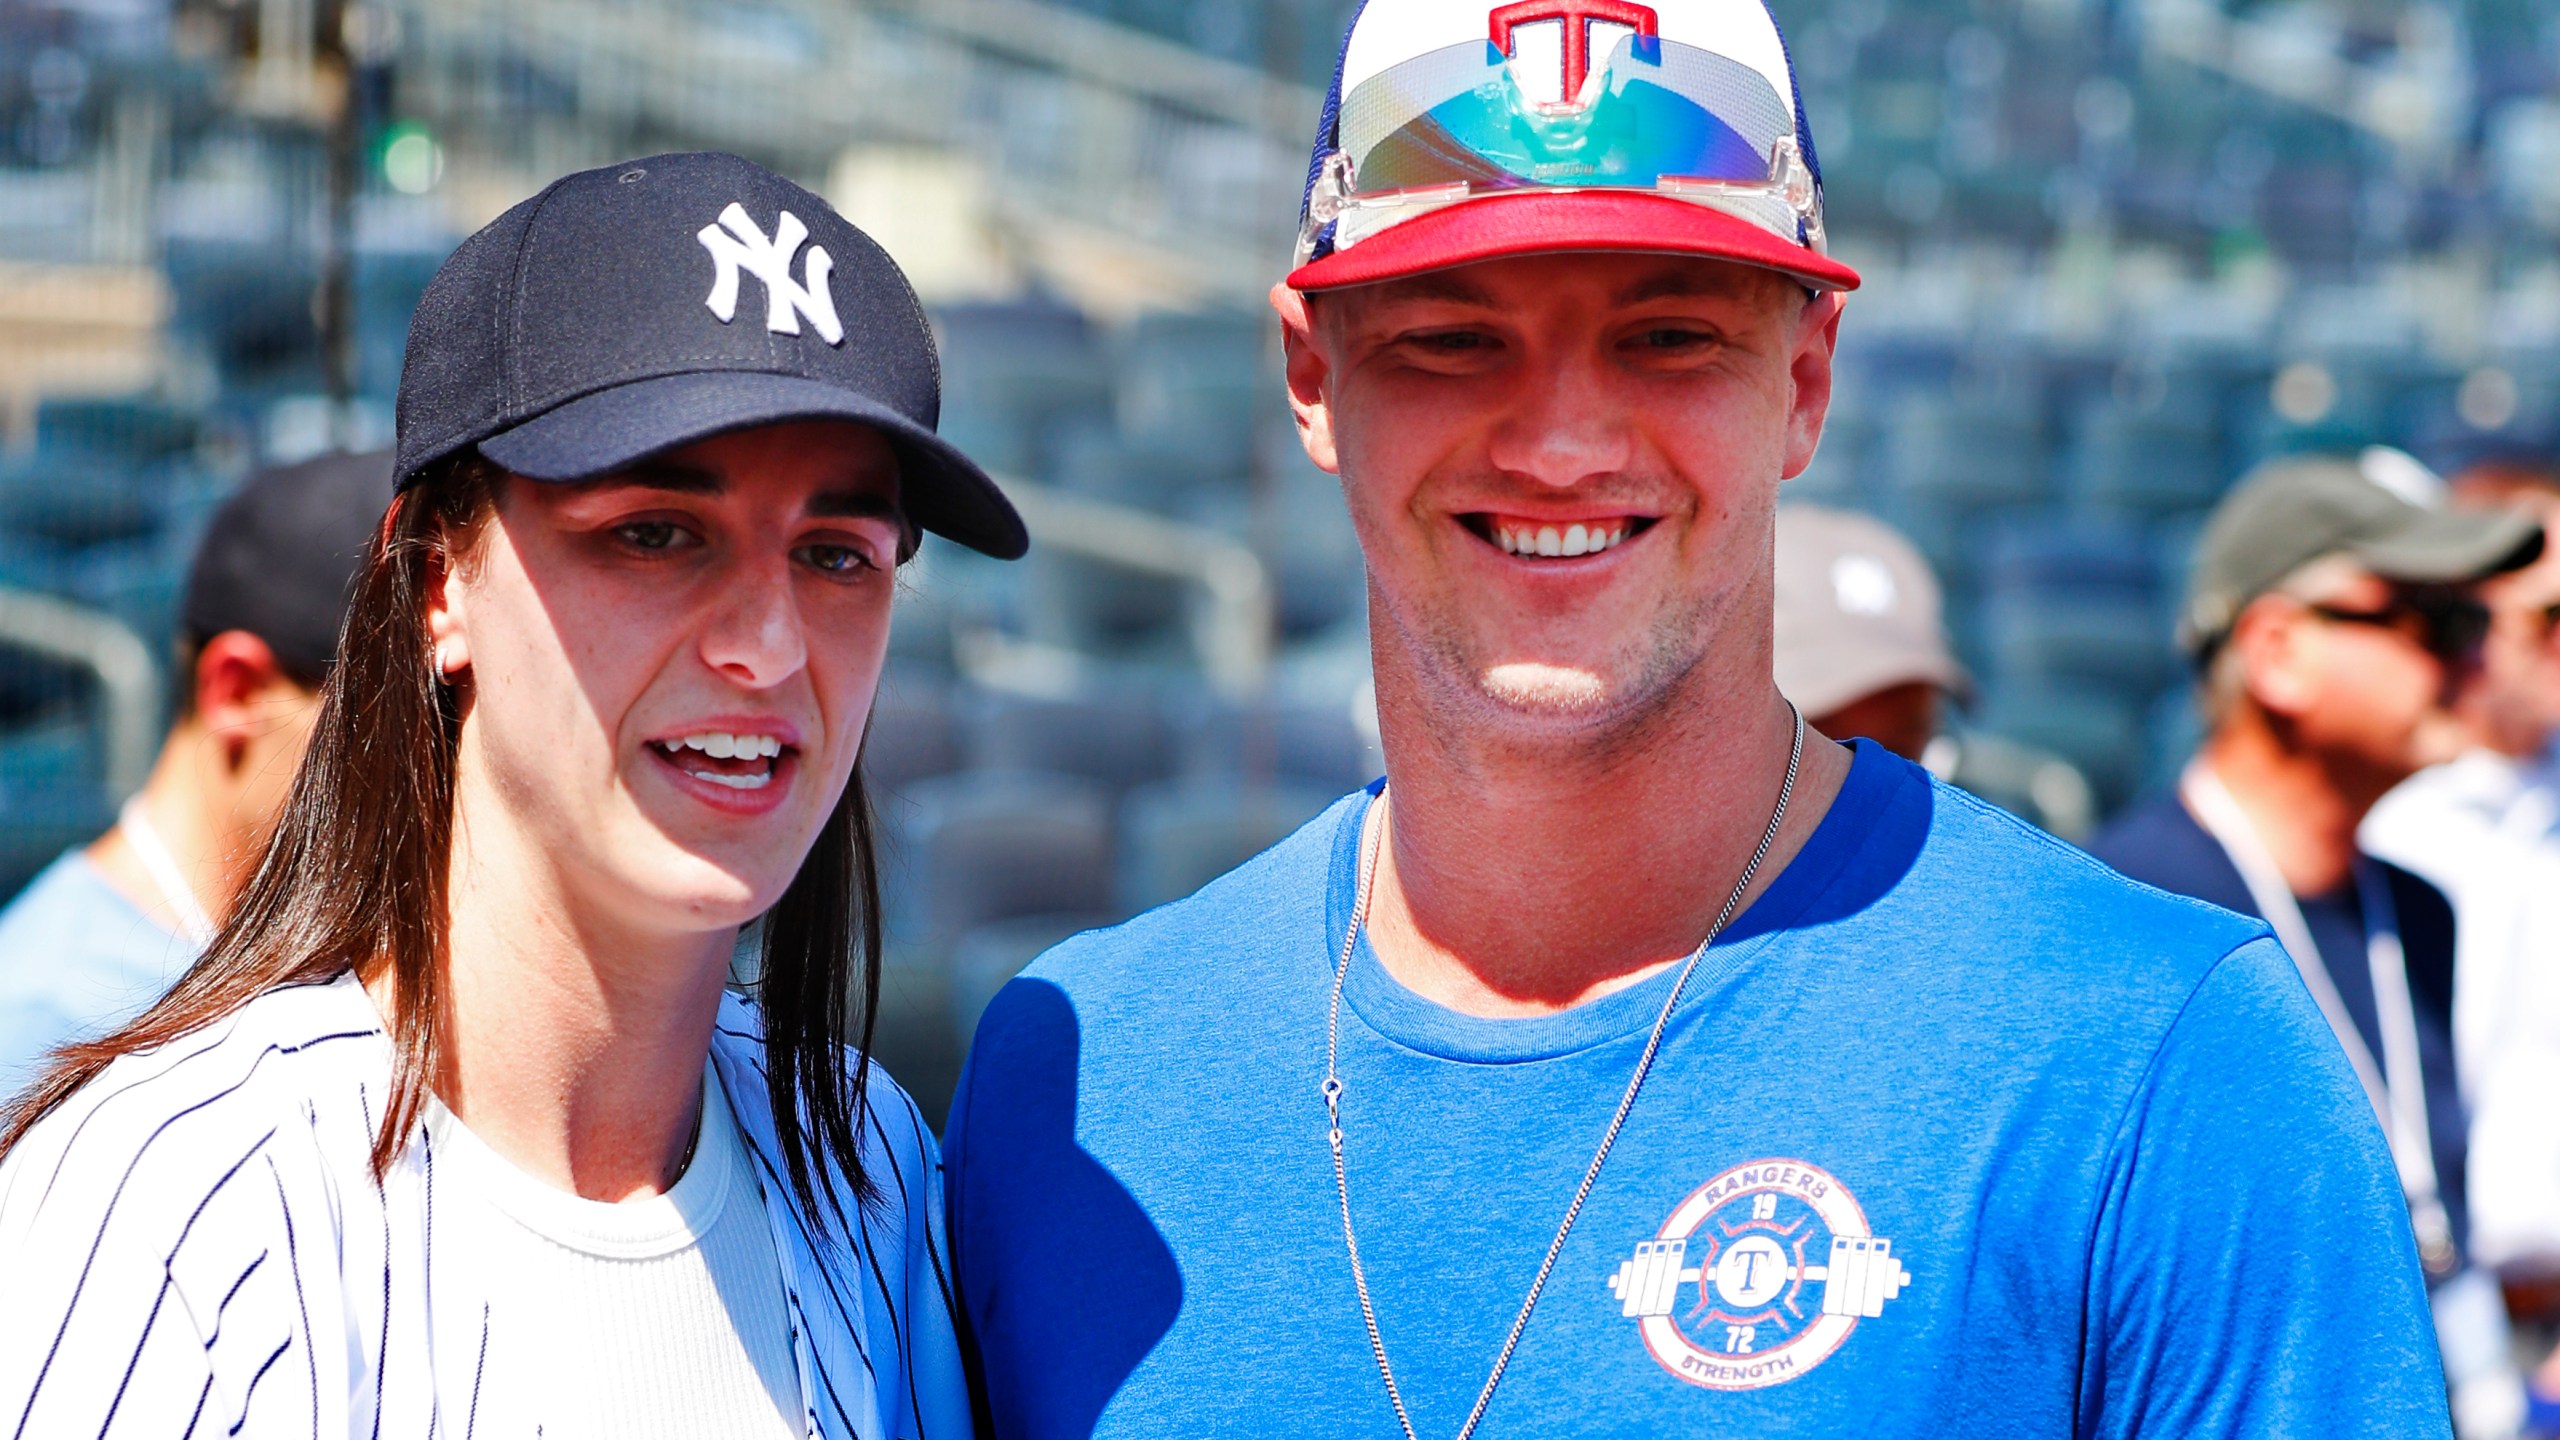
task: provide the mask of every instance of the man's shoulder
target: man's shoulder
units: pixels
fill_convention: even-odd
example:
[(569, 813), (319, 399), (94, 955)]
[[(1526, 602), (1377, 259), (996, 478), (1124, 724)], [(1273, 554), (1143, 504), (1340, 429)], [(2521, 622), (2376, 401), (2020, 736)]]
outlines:
[(2392, 859), (2368, 853), (2366, 857), (2379, 869), (2388, 888), (2393, 922), (2403, 945), (2405, 958), (2414, 972), (2432, 973), (2449, 1000), (2459, 919), (2449, 890), (2424, 874)]
[(2209, 839), (2174, 794), (2156, 793), (2142, 797), (2098, 829), (2088, 840), (2086, 850), (2097, 860), (2120, 873), (2138, 873), (2164, 853), (2183, 853), (2195, 849), (2200, 839)]
[[(1942, 1017), (1925, 1043), (1959, 1055), (1985, 1080), (2004, 1073), (2029, 1090), (2059, 1078), (2106, 1117), (2159, 1081), (2158, 1057), (2203, 1016), (2281, 1016), (2285, 1024), (2319, 1023), (2292, 967), (2261, 920), (2126, 877), (2088, 853), (1950, 786), (1932, 788), (1930, 838), (1914, 873), (1854, 942), (1863, 952), (1849, 982), (1893, 993)], [(2232, 1064), (2265, 1066), (2263, 1050), (2230, 1052)]]
[(47, 866), (0, 914), (0, 1086), (28, 1077), (46, 1050), (67, 1040), (84, 1038), (117, 1024), (155, 999), (194, 958), (195, 948), (144, 913), (107, 881), (83, 851), (74, 849)]
[(99, 884), (96, 868), (79, 847), (64, 851), (35, 874), (0, 911), (0, 940), (14, 936), (46, 922)]
[(1236, 1019), (1273, 1002), (1278, 988), (1321, 984), (1331, 976), (1319, 958), (1340, 936), (1328, 921), (1337, 855), (1371, 791), (1352, 792), (1272, 847), (1192, 894), (1112, 927), (1077, 934), (1040, 956), (997, 993), (982, 1014), (970, 1050), (969, 1069), (982, 1085), (993, 1075), (1057, 1074), (1079, 1062), (1102, 1034), (1130, 1054), (1195, 1043), (1206, 1034), (1231, 1034)]
[(0, 913), (0, 972), (50, 970), (94, 952), (122, 956), (175, 939), (107, 881), (82, 849), (72, 849), (62, 854), (38, 873)]
[(2245, 884), (2220, 843), (2202, 828), (2175, 793), (2164, 792), (2141, 799), (2092, 837), (2087, 848), (2097, 861), (2140, 886), (2210, 908), (2238, 913), (2251, 904)]
[(2262, 922), (2201, 899), (2128, 875), (2112, 861), (2161, 844), (2178, 817), (2144, 805), (2114, 823), (2083, 850), (1950, 785), (1934, 781), (1930, 880), (1945, 904), (2038, 948), (2049, 948), (2050, 972), (2071, 975), (2096, 966), (2115, 984), (2133, 984), (2145, 977), (2190, 985), (2219, 959), (2267, 932)]
[(1369, 789), (1349, 793), (1275, 845), (1193, 893), (1114, 926), (1073, 936), (1036, 959), (1023, 974), (1078, 993), (1101, 997), (1128, 987), (1157, 987), (1172, 973), (1196, 974), (1204, 956), (1230, 957), (1323, 922), (1336, 847), (1346, 823), (1368, 803)]

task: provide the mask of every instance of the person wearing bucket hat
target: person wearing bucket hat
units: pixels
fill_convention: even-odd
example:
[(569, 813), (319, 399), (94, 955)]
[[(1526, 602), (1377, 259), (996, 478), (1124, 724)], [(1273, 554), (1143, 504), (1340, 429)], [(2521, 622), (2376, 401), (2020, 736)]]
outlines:
[[(310, 746), (263, 861), (202, 959), (161, 1003), (99, 1042), (65, 1050), (0, 1127), (0, 1408), (20, 1433), (531, 1434), (962, 1437), (974, 1422), (947, 1288), (937, 1149), (914, 1104), (865, 1057), (879, 980), (878, 881), (857, 760), (885, 650), (897, 566), (927, 529), (1001, 557), (1024, 549), (1021, 522), (982, 472), (938, 437), (935, 353), (916, 299), (888, 257), (812, 193), (733, 155), (663, 155), (566, 176), (465, 241), (432, 281), (413, 321), (399, 400), (394, 499), (358, 585)], [(752, 994), (723, 989), (743, 947)]]
[(2298, 968), (2388, 1139), (2427, 1275), (2458, 1434), (2513, 1435), (2526, 1409), (2496, 1281), (2468, 1264), (2468, 1110), (2458, 1081), (2453, 1030), (2456, 919), (2443, 894), (2417, 874), (2369, 855), (2357, 840), (2363, 819), (2393, 786), (2461, 749), (2463, 731), (2447, 705), (2478, 661), (2490, 618), (2473, 587), (2532, 562), (2543, 548), (2541, 525), (2521, 512), (2449, 509), (2439, 480), (2405, 452), (2378, 447), (2353, 454), (2293, 456), (2263, 464), (2218, 505), (2199, 540), (2177, 638), (2196, 665), (2208, 734), (2174, 789), (2121, 816), (2091, 841), (2092, 853), (2132, 878), (2267, 920)]
[(1338, 475), (1368, 564), (1370, 643), (1387, 776), (1200, 894), (1038, 959), (986, 1009), (947, 1127), (954, 1264), (998, 1437), (1314, 1434), (2430, 1435), (2444, 1422), (2422, 1284), (2379, 1130), (2289, 963), (2257, 923), (2135, 886), (1869, 741), (1846, 749), (1806, 730), (1773, 676), (1774, 536), (1780, 483), (1812, 461), (1831, 390), (1833, 339), (1855, 272), (1828, 254), (1818, 162), (1781, 33), (1760, 0), (1369, 0), (1351, 24), (1316, 143), (1295, 268), (1278, 288), (1289, 397), (1310, 459)]

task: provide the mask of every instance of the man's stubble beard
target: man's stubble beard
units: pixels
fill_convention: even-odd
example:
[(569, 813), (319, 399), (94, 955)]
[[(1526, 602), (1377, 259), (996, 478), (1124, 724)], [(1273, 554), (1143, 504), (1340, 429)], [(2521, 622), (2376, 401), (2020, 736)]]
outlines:
[(1581, 757), (1600, 759), (1651, 734), (1711, 654), (1718, 621), (1739, 597), (1729, 592), (1687, 595), (1655, 617), (1633, 641), (1603, 658), (1602, 669), (1534, 662), (1489, 660), (1477, 652), (1464, 624), (1427, 604), (1409, 612), (1372, 581), (1371, 614), (1385, 626), (1372, 652), (1384, 664), (1398, 663), (1390, 651), (1401, 651), (1408, 685), (1424, 709), (1428, 727), (1453, 738), (1464, 734), (1528, 744), (1570, 743)]

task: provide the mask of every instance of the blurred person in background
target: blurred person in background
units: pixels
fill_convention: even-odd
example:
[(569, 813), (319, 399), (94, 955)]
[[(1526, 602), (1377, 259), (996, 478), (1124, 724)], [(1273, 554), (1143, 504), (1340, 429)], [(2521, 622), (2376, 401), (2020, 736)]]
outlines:
[(2208, 734), (2176, 790), (2117, 819), (2091, 841), (2091, 852), (2130, 877), (2268, 921), (2295, 962), (2387, 1133), (2431, 1289), (2459, 1433), (2468, 1439), (2515, 1434), (2525, 1396), (2506, 1352), (2505, 1316), (2493, 1281), (2466, 1264), (2466, 1126), (2452, 1039), (2456, 919), (2444, 896), (2422, 878), (2359, 849), (2357, 826), (2390, 788), (2460, 748), (2460, 728), (2445, 707), (2477, 658), (2489, 617), (2473, 587), (2531, 563), (2543, 548), (2541, 526), (2521, 514), (2443, 509), (2440, 482), (2403, 453), (2375, 448), (2359, 455), (2290, 457), (2261, 466), (2215, 509), (2200, 540), (2179, 637), (2198, 669)]
[(115, 1028), (154, 1000), (193, 963), (257, 863), (306, 745), (321, 686), (331, 666), (350, 589), (380, 520), (392, 472), (389, 452), (330, 456), (254, 474), (216, 511), (196, 552), (182, 602), (175, 720), (144, 788), (126, 801), (114, 829), (50, 864), (0, 916), (0, 1091), (14, 1090), (53, 1046)]
[(2252, 921), (2140, 887), (1867, 740), (1845, 748), (1811, 731), (1772, 677), (1779, 486), (1811, 463), (1827, 415), (1847, 267), (1825, 251), (1820, 179), (1782, 37), (1760, 0), (1550, 7), (1567, 44), (1530, 45), (1538, 10), (1457, 0), (1370, 0), (1350, 29), (1313, 158), (1297, 266), (1277, 288), (1289, 397), (1309, 459), (1338, 477), (1363, 551), (1386, 776), (1199, 894), (1049, 951), (986, 1010), (948, 1128), (954, 1279), (981, 1351), (995, 1436), (1786, 1434), (2237, 1437), (2443, 1434), (2444, 1403), (2418, 1266), (2374, 1118), (2284, 955)]
[(1904, 537), (1882, 522), (1864, 514), (1810, 505), (1780, 505), (1776, 516), (1773, 665), (1778, 689), (1804, 711), (1812, 728), (1839, 742), (1868, 737), (1906, 759), (1920, 761), (1939, 732), (1944, 698), (1969, 690), (1969, 679), (1946, 642), (1940, 589), (1926, 561)]
[(1840, 742), (1866, 737), (1930, 770), (1937, 777), (2031, 819), (2047, 831), (2074, 841), (2084, 839), (2094, 823), (2095, 801), (2085, 777), (2062, 757), (1979, 729), (1960, 733), (1944, 726), (1946, 702), (1969, 700), (1972, 681), (1954, 655), (1944, 627), (1941, 590), (1925, 557), (1900, 533), (1870, 515), (1809, 505), (1783, 505), (1777, 515), (1773, 665), (1780, 690), (1803, 707), (1813, 728)]
[[(2452, 1032), (2456, 1065), (2470, 1116), (2467, 1190), (2470, 1258), (2504, 1277), (2517, 1318), (2546, 1328), (2560, 1316), (2560, 772), (2552, 748), (2560, 729), (2560, 547), (2551, 547), (2532, 565), (2483, 581), (2478, 591), (2491, 616), (2479, 666), (2461, 684), (2452, 705), (2470, 746), (2456, 760), (2430, 767), (2391, 791), (2365, 820), (2360, 833), (2367, 851), (2428, 879), (2452, 902), (2457, 924)], [(2464, 468), (2451, 481), (2456, 505), (2516, 510), (2552, 530), (2560, 525), (2560, 457), (2545, 450), (2499, 453)], [(2560, 1353), (2554, 1353), (2530, 1383), (2534, 1429), (2560, 1434)]]

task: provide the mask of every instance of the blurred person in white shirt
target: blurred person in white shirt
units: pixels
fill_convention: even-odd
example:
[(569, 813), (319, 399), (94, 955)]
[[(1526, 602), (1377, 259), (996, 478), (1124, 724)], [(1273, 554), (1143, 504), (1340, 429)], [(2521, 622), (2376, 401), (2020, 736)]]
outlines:
[[(2468, 730), (2470, 746), (2459, 758), (2419, 773), (2387, 796), (2363, 823), (2362, 838), (2369, 851), (2424, 876), (2447, 894), (2458, 916), (2453, 1027), (2457, 1065), (2470, 1108), (2469, 1191), (2473, 1256), (2501, 1273), (2520, 1319), (2560, 1320), (2560, 1207), (2560, 747), (2560, 551), (2547, 551), (2539, 561), (2479, 586), (2493, 616), (2481, 663), (2456, 696), (2455, 710)], [(2560, 448), (2489, 456), (2464, 469), (2451, 481), (2455, 504), (2519, 509), (2551, 526), (2560, 525)], [(2560, 1355), (2533, 1377), (2537, 1429), (2560, 1433)]]

